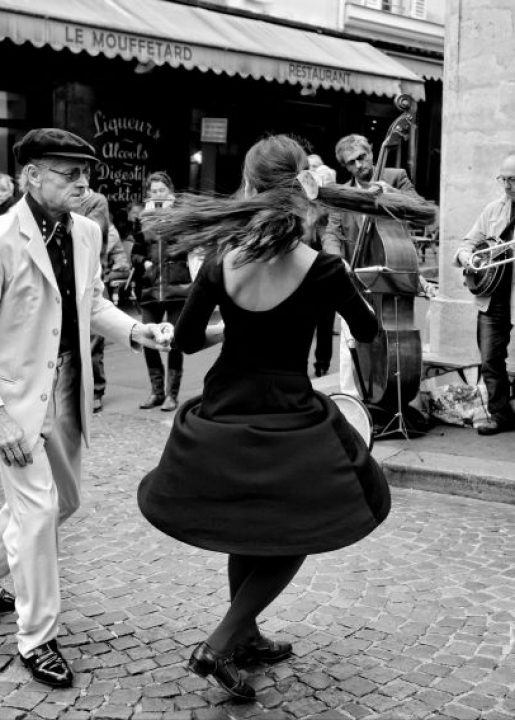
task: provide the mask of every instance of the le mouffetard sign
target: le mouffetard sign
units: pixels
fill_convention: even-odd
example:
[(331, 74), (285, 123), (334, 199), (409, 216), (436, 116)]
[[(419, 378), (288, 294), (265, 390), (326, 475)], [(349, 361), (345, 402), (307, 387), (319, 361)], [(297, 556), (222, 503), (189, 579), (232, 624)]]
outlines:
[(93, 117), (94, 132), (93, 141), (100, 161), (95, 168), (95, 185), (97, 190), (106, 196), (110, 204), (123, 205), (142, 200), (145, 192), (145, 180), (150, 170), (151, 159), (156, 151), (160, 137), (160, 130), (146, 120), (133, 116), (114, 116), (97, 109)]
[[(309, 63), (305, 59), (301, 62), (279, 57), (271, 57), (266, 52), (262, 55), (236, 50), (229, 51), (226, 47), (202, 45), (112, 30), (68, 24), (61, 27), (56, 24), (49, 30), (55, 34), (55, 42), (75, 50), (85, 50), (93, 54), (103, 53), (109, 57), (120, 56), (128, 60), (134, 58), (144, 63), (153, 62), (159, 65), (168, 64), (174, 67), (182, 66), (190, 69), (195, 67), (208, 68), (217, 72), (224, 71), (230, 75), (239, 74), (246, 77), (274, 79), (283, 82), (318, 85), (344, 91), (353, 90), (359, 92), (366, 89), (360, 85), (360, 74), (353, 73), (346, 69), (327, 67)], [(48, 42), (52, 46), (52, 38)]]

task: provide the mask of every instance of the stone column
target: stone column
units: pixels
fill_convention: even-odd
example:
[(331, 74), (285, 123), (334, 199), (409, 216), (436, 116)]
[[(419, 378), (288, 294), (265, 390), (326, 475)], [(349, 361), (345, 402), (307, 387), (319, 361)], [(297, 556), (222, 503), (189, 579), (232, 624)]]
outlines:
[[(441, 224), (439, 269), (440, 297), (431, 301), (429, 352), (465, 363), (479, 358), (476, 343), (476, 313), (471, 294), (463, 285), (461, 270), (452, 267), (452, 259), (461, 240), (468, 231), (484, 206), (503, 192), (494, 179), (504, 156), (515, 149), (515, 54), (513, 50), (513, 28), (515, 24), (515, 3), (511, 0), (447, 0), (444, 74), (441, 185)], [(515, 363), (515, 343), (511, 342), (509, 366)]]

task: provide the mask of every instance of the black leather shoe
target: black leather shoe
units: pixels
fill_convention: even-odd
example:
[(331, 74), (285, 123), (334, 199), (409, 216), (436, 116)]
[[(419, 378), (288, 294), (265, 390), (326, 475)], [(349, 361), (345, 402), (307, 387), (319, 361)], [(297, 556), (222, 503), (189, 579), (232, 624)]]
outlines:
[(15, 611), (15, 597), (5, 589), (0, 589), (0, 613), (11, 613)]
[(152, 393), (144, 402), (140, 403), (139, 408), (142, 409), (149, 409), (163, 405), (164, 399), (164, 395), (160, 395)]
[(172, 411), (176, 409), (178, 404), (176, 399), (169, 395), (167, 395), (164, 400), (163, 404), (161, 406), (161, 411), (168, 412)]
[(262, 636), (244, 645), (237, 646), (234, 653), (234, 661), (237, 666), (242, 666), (254, 663), (272, 663), (280, 661), (288, 657), (292, 654), (292, 643), (285, 641), (276, 641)]
[(329, 369), (329, 365), (328, 365), (321, 363), (315, 363), (314, 368), (316, 377), (321, 377), (326, 375)]
[(496, 434), (509, 431), (514, 429), (515, 425), (513, 421), (509, 420), (503, 420), (492, 418), (484, 424), (478, 425), (477, 430), (478, 434), (483, 436)]
[(72, 686), (73, 674), (66, 661), (61, 654), (55, 641), (50, 641), (34, 649), (32, 656), (25, 658), (20, 654), (21, 661), (31, 672), (35, 680), (54, 687), (64, 688)]
[(93, 413), (96, 414), (102, 411), (103, 409), (103, 401), (101, 397), (95, 397), (93, 401)]
[(206, 642), (198, 644), (190, 658), (188, 666), (190, 670), (201, 677), (205, 677), (211, 675), (218, 684), (232, 696), (241, 700), (246, 700), (250, 701), (255, 699), (255, 691), (251, 686), (245, 683), (239, 671), (233, 661), (232, 655), (225, 656), (215, 653)]

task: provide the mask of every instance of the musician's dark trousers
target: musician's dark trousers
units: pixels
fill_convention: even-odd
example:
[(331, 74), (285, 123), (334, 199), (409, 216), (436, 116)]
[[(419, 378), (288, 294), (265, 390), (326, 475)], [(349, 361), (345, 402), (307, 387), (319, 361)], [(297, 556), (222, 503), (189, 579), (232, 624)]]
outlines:
[(91, 355), (94, 383), (94, 398), (102, 398), (105, 392), (106, 384), (106, 378), (104, 366), (104, 358), (105, 340), (103, 336), (96, 334), (91, 334)]
[(510, 393), (510, 386), (506, 366), (507, 350), (510, 339), (511, 327), (510, 308), (509, 303), (503, 307), (497, 305), (485, 312), (479, 312), (478, 316), (477, 335), (478, 345), (480, 350), (482, 375), (487, 389), (488, 399), (488, 411), (497, 421), (511, 421), (513, 417), (509, 403)]

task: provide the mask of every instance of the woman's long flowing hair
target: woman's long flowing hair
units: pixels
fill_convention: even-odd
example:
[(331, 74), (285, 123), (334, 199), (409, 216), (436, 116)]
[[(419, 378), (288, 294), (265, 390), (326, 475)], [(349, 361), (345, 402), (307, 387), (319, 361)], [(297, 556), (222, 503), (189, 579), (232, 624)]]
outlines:
[[(389, 215), (401, 220), (412, 220), (425, 225), (434, 219), (435, 206), (400, 193), (378, 194), (368, 190), (360, 190), (335, 184), (320, 188), (316, 202), (310, 201), (296, 176), (308, 167), (307, 154), (295, 140), (285, 135), (274, 135), (261, 140), (251, 147), (245, 157), (242, 188), (233, 196), (225, 197), (185, 194), (178, 195), (174, 207), (145, 214), (142, 218), (143, 228), (169, 241), (169, 254), (190, 251), (201, 247), (205, 253), (216, 252), (220, 257), (233, 248), (238, 248), (237, 262), (241, 264), (257, 260), (266, 260), (293, 249), (306, 235), (306, 220), (309, 208), (317, 205), (327, 210), (336, 209), (376, 215)], [(245, 186), (252, 192), (245, 193)]]

